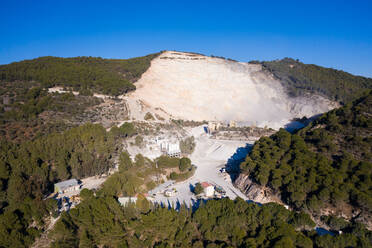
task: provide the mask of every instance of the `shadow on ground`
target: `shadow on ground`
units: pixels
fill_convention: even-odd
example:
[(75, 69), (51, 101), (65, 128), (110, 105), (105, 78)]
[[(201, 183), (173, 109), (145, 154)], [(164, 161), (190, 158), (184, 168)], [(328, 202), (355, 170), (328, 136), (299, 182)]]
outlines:
[(322, 114), (318, 114), (309, 118), (295, 119), (285, 125), (284, 128), (287, 131), (291, 133), (294, 133), (299, 130), (305, 127), (310, 124), (313, 120), (315, 120), (321, 116), (322, 116)]
[(227, 174), (228, 173), (229, 174), (232, 181), (233, 183), (235, 180), (240, 172), (240, 163), (244, 161), (246, 157), (251, 150), (253, 146), (252, 144), (246, 144), (246, 146), (244, 147), (239, 147), (236, 151), (228, 160), (225, 166)]

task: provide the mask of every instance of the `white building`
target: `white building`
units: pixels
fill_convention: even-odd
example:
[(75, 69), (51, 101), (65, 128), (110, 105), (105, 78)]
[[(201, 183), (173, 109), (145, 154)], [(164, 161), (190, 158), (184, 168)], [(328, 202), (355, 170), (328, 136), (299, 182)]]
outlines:
[(230, 120), (228, 125), (230, 128), (237, 127), (237, 123), (235, 121), (231, 120)]
[(165, 141), (163, 142), (161, 142), (160, 145), (161, 152), (166, 154), (167, 156), (172, 157), (180, 157), (181, 155), (180, 147), (179, 142), (174, 143), (170, 143)]
[(210, 184), (207, 182), (202, 182), (201, 185), (203, 187), (205, 196), (208, 197), (213, 197), (214, 195), (214, 186)]
[(208, 123), (208, 133), (210, 134), (214, 132), (219, 130), (222, 125), (220, 122), (215, 121), (211, 121), (209, 122)]
[(174, 143), (176, 144), (168, 144), (167, 156), (172, 157), (180, 157), (181, 155), (181, 153), (179, 143)]

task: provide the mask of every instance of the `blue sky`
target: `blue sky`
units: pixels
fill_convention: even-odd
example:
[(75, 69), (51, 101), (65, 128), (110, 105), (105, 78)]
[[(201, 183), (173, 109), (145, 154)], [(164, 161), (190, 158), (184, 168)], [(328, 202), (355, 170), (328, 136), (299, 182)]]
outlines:
[(67, 57), (76, 56), (98, 56), (106, 58), (125, 58), (145, 55), (162, 50), (171, 50), (190, 51), (223, 56), (242, 61), (280, 59), (284, 57), (291, 57), (306, 62), (344, 70), (354, 74), (372, 77), (372, 1), (267, 1), (201, 1), (132, 1), (83, 1), (1, 0), (0, 64), (50, 55)]

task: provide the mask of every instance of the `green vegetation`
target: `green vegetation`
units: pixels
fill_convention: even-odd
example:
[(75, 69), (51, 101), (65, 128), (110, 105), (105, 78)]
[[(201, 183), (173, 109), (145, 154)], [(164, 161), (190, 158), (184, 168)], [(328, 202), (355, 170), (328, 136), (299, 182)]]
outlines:
[(70, 58), (48, 57), (41, 57), (36, 59), (23, 61), (0, 66), (0, 81), (7, 82), (23, 81), (28, 82), (34, 81), (39, 83), (46, 88), (54, 86), (70, 87), (86, 95), (90, 95), (91, 91), (104, 93), (110, 95), (119, 95), (135, 89), (134, 83), (148, 68), (152, 59), (159, 55), (158, 53), (141, 57), (126, 59), (105, 59), (93, 57), (80, 57)]
[(159, 174), (162, 170), (157, 169), (154, 162), (149, 159), (144, 157), (140, 154), (136, 155), (134, 163), (127, 152), (121, 152), (119, 159), (119, 171), (107, 179), (98, 193), (100, 195), (120, 197), (123, 196), (133, 196), (138, 193), (145, 193), (157, 185), (152, 182), (152, 176)]
[(174, 158), (166, 156), (161, 156), (156, 160), (159, 168), (176, 168), (178, 167), (181, 172), (183, 172), (189, 169), (191, 169), (192, 165), (191, 164), (191, 160), (188, 158), (184, 157), (180, 159), (178, 158)]
[(66, 113), (73, 116), (79, 113), (89, 106), (93, 106), (98, 104), (101, 102), (99, 99), (90, 97), (79, 97), (75, 96), (71, 93), (67, 93), (59, 94), (60, 93), (50, 94), (46, 92), (47, 91), (39, 87), (34, 88), (30, 89), (23, 99), (19, 99), (13, 104), (9, 106), (12, 109), (3, 113), (2, 118), (4, 122), (15, 120), (26, 120), (35, 119), (38, 115), (44, 111), (48, 111), (61, 112)]
[(343, 218), (339, 218), (334, 216), (322, 216), (321, 219), (323, 222), (323, 223), (327, 224), (330, 228), (332, 230), (336, 231), (344, 229), (348, 227), (349, 226), (349, 222), (345, 221)]
[(8, 140), (15, 141), (19, 143), (26, 140), (31, 140), (40, 136), (57, 131), (61, 132), (76, 125), (84, 115), (84, 111), (89, 108), (100, 104), (102, 100), (89, 96), (75, 96), (71, 93), (49, 93), (34, 83), (16, 82), (11, 83), (4, 83), (0, 84), (0, 126), (1, 138)]
[[(7, 65), (0, 65), (0, 133), (2, 138), (20, 143), (26, 140), (31, 140), (43, 135), (57, 131), (60, 132), (90, 121), (94, 122), (95, 112), (91, 113), (91, 107), (96, 106), (103, 101), (93, 96), (93, 91), (116, 96), (135, 89), (134, 83), (150, 65), (151, 60), (159, 54), (152, 54), (147, 56), (125, 60), (114, 60), (88, 57), (66, 58), (46, 57), (14, 63)], [(81, 95), (74, 95), (70, 93), (48, 93), (46, 87), (61, 86), (69, 90), (78, 90)]]
[[(54, 211), (57, 203), (53, 199), (43, 200), (45, 195), (53, 192), (53, 183), (70, 178), (81, 178), (105, 173), (109, 168), (113, 166), (111, 158), (117, 148), (111, 136), (100, 125), (87, 124), (62, 133), (55, 133), (17, 145), (6, 141), (0, 141), (0, 223), (8, 223), (0, 226), (0, 247), (15, 247), (29, 246), (35, 237), (39, 234), (44, 224), (44, 217)], [(34, 223), (31, 228), (30, 223)]]
[(183, 172), (190, 168), (191, 168), (191, 160), (188, 158), (184, 157), (180, 159), (179, 168), (181, 172)]
[[(0, 216), (0, 247), (27, 247), (31, 246), (35, 238), (39, 236), (42, 232), (40, 226), (43, 221), (41, 217), (54, 211), (57, 207), (57, 203), (54, 199), (50, 199), (46, 201), (42, 201), (40, 198), (38, 201), (34, 201), (27, 197), (22, 204), (18, 206), (19, 208), (14, 210), (10, 210), (3, 212)], [(29, 226), (32, 222), (31, 215), (36, 219), (38, 219), (35, 226)]]
[(194, 167), (190, 167), (186, 172), (180, 173), (173, 172), (170, 174), (170, 178), (171, 180), (175, 180), (179, 182), (182, 181), (183, 181), (193, 176), (195, 172), (196, 168)]
[(114, 126), (110, 129), (110, 132), (114, 134), (115, 136), (120, 137), (127, 138), (125, 137), (130, 137), (136, 134), (136, 130), (133, 124), (128, 122), (123, 123), (120, 127)]
[(314, 93), (314, 92), (322, 94), (333, 100), (345, 102), (345, 103), (353, 100), (361, 96), (365, 90), (372, 89), (372, 79), (359, 76), (355, 76), (346, 72), (329, 68), (326, 68), (311, 64), (305, 64), (290, 58), (283, 58), (285, 59), (265, 62), (252, 61), (252, 63), (260, 63), (267, 70), (274, 74), (284, 85), (288, 90), (289, 94), (293, 96), (301, 95), (305, 93)]
[[(233, 201), (227, 199), (209, 201), (194, 212), (182, 206), (179, 212), (152, 206), (141, 193), (147, 192), (161, 182), (161, 174), (179, 182), (194, 175), (195, 169), (188, 158), (171, 158), (163, 156), (153, 161), (139, 154), (132, 160), (127, 152), (119, 153), (123, 139), (136, 136), (135, 143), (140, 147), (143, 143), (143, 137), (139, 135), (157, 132), (151, 125), (126, 123), (119, 127), (112, 127), (109, 133), (100, 125), (87, 124), (75, 127), (88, 120), (86, 110), (100, 104), (102, 100), (92, 97), (93, 91), (115, 96), (135, 89), (133, 84), (149, 66), (151, 60), (159, 54), (153, 54), (145, 57), (123, 60), (105, 59), (88, 57), (68, 58), (46, 57), (0, 66), (0, 247), (29, 247), (46, 228), (46, 216), (58, 216), (56, 200), (44, 198), (53, 191), (53, 184), (62, 180), (104, 174), (114, 166), (114, 162), (119, 156), (119, 171), (108, 178), (100, 189), (94, 192), (86, 189), (81, 191), (82, 203), (67, 213), (63, 213), (51, 235), (54, 247), (292, 247), (369, 247), (372, 241), (372, 234), (358, 222), (370, 221), (372, 205), (372, 120), (372, 93), (342, 108), (329, 112), (303, 129), (292, 135), (282, 130), (269, 138), (263, 138), (255, 144), (251, 153), (241, 165), (241, 172), (248, 174), (257, 183), (271, 188), (298, 212), (291, 212), (276, 204), (257, 205), (247, 203), (240, 199)], [(300, 63), (289, 59), (280, 61), (263, 62), (264, 67), (272, 72), (286, 84), (293, 95), (309, 92), (318, 92), (336, 100), (347, 101), (371, 87), (371, 79), (353, 76), (343, 72)], [(322, 215), (324, 209), (334, 210), (335, 215), (318, 217), (334, 231), (342, 230), (344, 234), (333, 237), (329, 235), (321, 236), (316, 235), (313, 222), (307, 213)], [(117, 201), (117, 197), (138, 195), (136, 206), (121, 207)], [(48, 93), (46, 87), (60, 86), (81, 92), (79, 96), (68, 93)], [(191, 153), (196, 145), (192, 137), (181, 141), (181, 151), (186, 154)], [(359, 213), (356, 219), (348, 221), (338, 217), (340, 213), (347, 215), (352, 211)], [(200, 123), (179, 121), (173, 121), (173, 126), (194, 126)], [(204, 191), (199, 183), (195, 188), (195, 193)]]
[(365, 96), (341, 108), (328, 112), (305, 128), (295, 134), (291, 134), (282, 129), (270, 137), (263, 137), (255, 144), (251, 152), (240, 166), (241, 172), (248, 175), (258, 184), (269, 187), (281, 196), (282, 200), (296, 209), (300, 209), (317, 213), (324, 209), (332, 209), (336, 212), (348, 215), (345, 211), (349, 206), (361, 212), (359, 217), (363, 220), (369, 222), (372, 210), (372, 159), (371, 155), (372, 147), (372, 91)]
[(179, 160), (179, 165), (178, 165), (180, 173), (172, 172), (170, 175), (170, 179), (178, 181), (183, 181), (189, 178), (194, 175), (196, 168), (197, 167), (192, 166), (191, 161), (189, 158), (184, 157)]
[(156, 161), (159, 168), (164, 169), (170, 169), (173, 171), (170, 175), (170, 179), (178, 181), (182, 181), (190, 177), (194, 174), (196, 168), (191, 164), (191, 160), (188, 158), (184, 157), (180, 159), (181, 158), (174, 158), (166, 156), (162, 156), (158, 158), (157, 157)]
[(294, 213), (277, 204), (266, 204), (261, 206), (251, 203), (247, 203), (238, 198), (234, 201), (227, 199), (209, 201), (197, 209), (194, 213), (182, 206), (179, 212), (163, 208), (147, 206), (141, 209), (133, 208), (133, 206), (121, 207), (115, 199), (110, 197), (90, 197), (82, 202), (77, 208), (63, 214), (50, 236), (54, 240), (52, 247), (172, 247), (319, 247), (368, 247), (371, 240), (371, 232), (353, 226), (348, 233), (333, 237), (329, 235), (317, 236), (314, 231), (307, 231), (315, 226), (307, 214), (300, 213)]
[(180, 166), (180, 159), (178, 158), (174, 158), (166, 156), (160, 156), (160, 157), (156, 159), (157, 164), (159, 168), (176, 168)]
[[(191, 162), (188, 158), (173, 158), (162, 156), (154, 161), (142, 156), (141, 154), (137, 154), (133, 162), (128, 153), (126, 152), (122, 152), (119, 157), (119, 171), (108, 178), (105, 182), (102, 187), (97, 193), (99, 195), (120, 197), (123, 196), (133, 196), (140, 193), (146, 193), (155, 187), (160, 182), (156, 182), (152, 179), (161, 175), (168, 175), (171, 180), (182, 181), (192, 176), (195, 171), (195, 167), (192, 167)], [(176, 173), (175, 171), (180, 171), (180, 173)]]
[(135, 143), (134, 144), (139, 147), (142, 147), (144, 140), (142, 136), (138, 135), (135, 137)]
[(199, 195), (200, 194), (204, 192), (202, 191), (204, 191), (202, 186), (201, 183), (196, 183), (193, 191), (195, 194), (195, 195)]
[(160, 157), (156, 159), (157, 164), (160, 169), (171, 169), (172, 171), (169, 175), (170, 180), (183, 181), (187, 179), (194, 175), (196, 168), (191, 164), (191, 160), (185, 157), (181, 158), (173, 158), (165, 156)]
[(206, 121), (199, 121), (189, 120), (175, 119), (171, 119), (172, 123), (176, 124), (177, 126), (190, 127), (194, 127), (199, 126), (204, 124), (208, 124), (208, 122)]
[(180, 141), (180, 149), (183, 154), (192, 154), (193, 150), (194, 152), (195, 146), (196, 146), (195, 141), (193, 136), (189, 137), (188, 137), (185, 139)]
[(151, 113), (149, 112), (147, 112), (144, 117), (144, 120), (150, 121), (148, 120), (154, 120), (155, 119)]

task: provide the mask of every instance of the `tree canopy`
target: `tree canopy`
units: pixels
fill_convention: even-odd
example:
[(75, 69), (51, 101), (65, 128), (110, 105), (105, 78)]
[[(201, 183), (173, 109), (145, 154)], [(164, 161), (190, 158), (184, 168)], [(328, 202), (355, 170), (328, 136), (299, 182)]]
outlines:
[(50, 236), (53, 241), (52, 247), (148, 247), (310, 247), (368, 247), (372, 237), (369, 231), (352, 226), (347, 233), (333, 237), (329, 235), (319, 236), (313, 231), (309, 231), (316, 225), (307, 214), (292, 212), (279, 205), (271, 203), (260, 206), (253, 203), (248, 203), (239, 198), (234, 201), (228, 199), (216, 200), (211, 200), (202, 205), (194, 212), (181, 205), (180, 211), (158, 207), (151, 207), (145, 211), (130, 205), (122, 208), (115, 199), (110, 197), (103, 198), (99, 197), (94, 197), (84, 201), (75, 209), (62, 215)]
[(26, 60), (5, 65), (0, 65), (0, 81), (6, 82), (23, 81), (30, 82), (35, 81), (40, 83), (44, 87), (60, 86), (65, 87), (70, 87), (83, 93), (89, 91), (99, 92), (110, 95), (119, 95), (135, 89), (134, 82), (149, 68), (151, 60), (160, 54), (158, 53), (141, 57), (126, 59), (103, 59), (99, 57), (77, 57), (71, 58), (49, 57), (42, 57), (31, 60)]
[(325, 209), (333, 209), (340, 213), (346, 214), (347, 205), (361, 212), (359, 216), (362, 222), (369, 222), (372, 209), (372, 141), (371, 137), (372, 131), (372, 91), (361, 98), (341, 108), (328, 112), (305, 128), (294, 134), (289, 133), (282, 129), (270, 137), (264, 137), (255, 143), (252, 150), (240, 167), (241, 173), (248, 174), (253, 181), (263, 186), (267, 186), (280, 195), (283, 201), (296, 209), (300, 209), (318, 213)]
[(289, 94), (293, 96), (301, 95), (307, 93), (319, 93), (328, 97), (332, 100), (341, 101), (345, 103), (349, 102), (359, 97), (367, 90), (372, 88), (372, 79), (360, 76), (355, 76), (344, 71), (327, 68), (311, 64), (305, 64), (300, 62), (300, 61), (289, 58), (285, 58), (281, 60), (267, 61), (260, 62), (254, 61), (254, 63), (259, 63), (267, 70), (274, 74), (274, 76), (280, 80), (288, 90)]
[(88, 124), (60, 133), (55, 133), (22, 143), (18, 145), (7, 141), (0, 141), (0, 223), (8, 223), (0, 226), (0, 247), (19, 247), (31, 245), (35, 237), (40, 234), (44, 223), (44, 217), (54, 211), (57, 206), (54, 199), (44, 200), (45, 196), (52, 192), (54, 183), (71, 178), (81, 178), (106, 173), (113, 165), (112, 156), (116, 148), (113, 138), (106, 131), (101, 125)]

